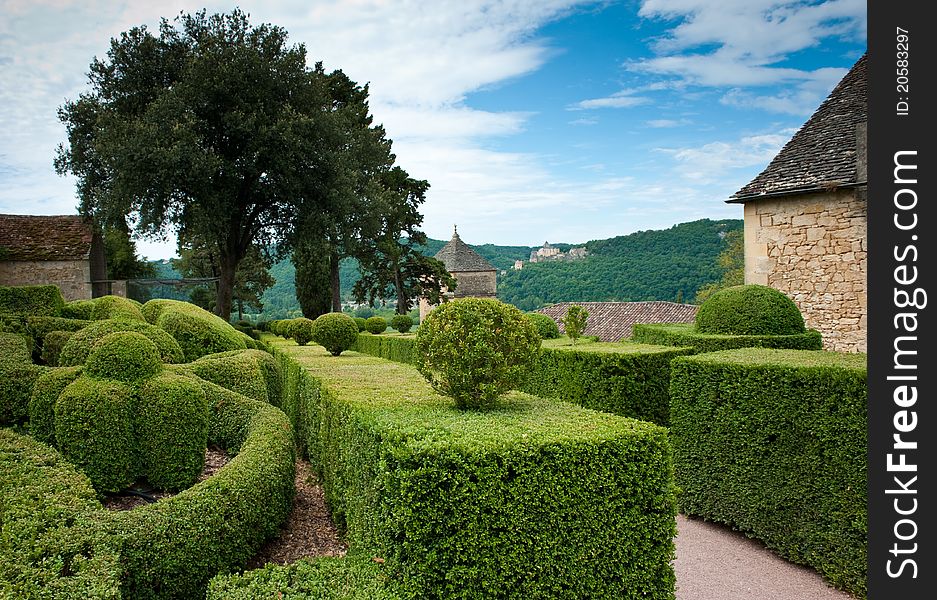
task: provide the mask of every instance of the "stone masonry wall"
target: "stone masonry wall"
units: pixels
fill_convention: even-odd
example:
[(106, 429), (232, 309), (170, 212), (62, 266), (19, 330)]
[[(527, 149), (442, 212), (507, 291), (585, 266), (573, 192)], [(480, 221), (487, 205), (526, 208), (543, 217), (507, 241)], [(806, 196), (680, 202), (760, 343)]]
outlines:
[(14, 286), (21, 285), (43, 285), (52, 284), (57, 285), (66, 301), (81, 299), (90, 299), (92, 295), (90, 280), (90, 265), (88, 261), (0, 261), (0, 285)]
[(751, 201), (744, 204), (745, 282), (771, 286), (785, 293), (795, 301), (804, 316), (807, 326), (821, 331), (825, 349), (848, 352), (866, 352), (867, 310), (867, 207), (865, 187), (804, 195)]

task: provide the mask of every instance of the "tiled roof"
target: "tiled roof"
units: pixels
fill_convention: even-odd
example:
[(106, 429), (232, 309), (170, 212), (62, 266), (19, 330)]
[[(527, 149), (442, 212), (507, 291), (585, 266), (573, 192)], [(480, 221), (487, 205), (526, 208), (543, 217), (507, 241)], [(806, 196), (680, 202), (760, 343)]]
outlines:
[(92, 244), (93, 230), (91, 224), (78, 215), (48, 216), (16, 215), (0, 214), (0, 260), (19, 260), (23, 261), (44, 260), (81, 260), (89, 258)]
[(434, 257), (444, 263), (449, 273), (462, 272), (494, 271), (497, 269), (465, 243), (461, 239), (455, 229), (452, 238)]
[(833, 90), (816, 111), (761, 173), (732, 196), (727, 202), (743, 203), (767, 194), (778, 195), (830, 188), (840, 185), (861, 183), (857, 171), (857, 125), (867, 121), (867, 102), (866, 55), (862, 56)]
[(564, 317), (571, 303), (581, 306), (588, 312), (587, 326), (584, 335), (597, 337), (602, 341), (618, 341), (632, 336), (632, 326), (636, 323), (689, 323), (694, 322), (698, 306), (662, 301), (648, 301), (644, 302), (564, 302), (543, 308), (536, 311), (549, 315), (563, 329), (560, 319)]

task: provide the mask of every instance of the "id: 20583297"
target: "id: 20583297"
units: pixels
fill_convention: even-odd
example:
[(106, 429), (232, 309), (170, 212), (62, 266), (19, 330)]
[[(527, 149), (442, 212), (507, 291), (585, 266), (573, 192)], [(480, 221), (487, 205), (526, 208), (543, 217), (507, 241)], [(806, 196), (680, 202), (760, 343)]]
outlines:
[(900, 27), (896, 27), (896, 89), (897, 95), (896, 114), (900, 116), (908, 116), (910, 108), (910, 40), (909, 31)]

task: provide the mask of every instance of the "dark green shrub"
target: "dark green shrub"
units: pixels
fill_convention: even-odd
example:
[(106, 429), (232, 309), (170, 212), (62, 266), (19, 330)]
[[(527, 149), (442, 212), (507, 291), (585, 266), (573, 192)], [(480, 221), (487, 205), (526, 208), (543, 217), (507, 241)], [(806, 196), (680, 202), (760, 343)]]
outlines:
[(248, 349), (207, 355), (183, 366), (182, 368), (204, 379), (241, 394), (249, 398), (267, 403), (277, 402), (281, 394), (281, 376), (276, 360), (269, 353), (254, 349)]
[(9, 333), (0, 333), (0, 425), (6, 425), (22, 423), (26, 420), (28, 413), (28, 405), (34, 382), (49, 368), (32, 364), (30, 351), (26, 339), (20, 335)]
[(129, 386), (120, 382), (95, 379), (82, 375), (66, 387), (55, 402), (55, 438), (58, 448), (66, 458), (84, 471), (98, 492), (112, 492), (130, 486), (136, 478), (135, 445), (133, 430), (132, 394)]
[(144, 316), (140, 308), (138, 303), (130, 299), (123, 297), (111, 295), (107, 295), (92, 299), (94, 306), (92, 313), (92, 319), (97, 320), (114, 319), (144, 321)]
[(64, 300), (58, 287), (54, 285), (37, 285), (35, 286), (0, 286), (0, 313), (39, 316), (58, 316), (65, 304)]
[(693, 349), (628, 343), (581, 345), (561, 349), (541, 348), (532, 373), (520, 390), (544, 397), (553, 397), (589, 408), (651, 422), (665, 426), (669, 425), (670, 403), (670, 361), (677, 356), (692, 354)]
[(413, 325), (413, 319), (408, 315), (395, 314), (392, 318), (390, 322), (391, 327), (400, 333), (408, 333)]
[(263, 568), (246, 571), (242, 574), (218, 575), (208, 585), (207, 600), (254, 600), (258, 598), (288, 598), (292, 600), (396, 600), (401, 598), (386, 586), (382, 572), (384, 567), (377, 563), (368, 554), (350, 554), (343, 557), (327, 557), (312, 559), (303, 559), (287, 565), (268, 564)]
[(128, 383), (138, 383), (161, 372), (163, 366), (158, 349), (152, 341), (140, 333), (129, 331), (110, 333), (97, 341), (92, 348), (85, 364), (84, 372), (91, 378), (113, 380)]
[(41, 358), (42, 362), (49, 366), (58, 366), (58, 360), (61, 353), (62, 349), (75, 332), (69, 331), (51, 331), (44, 338), (42, 347)]
[(365, 330), (373, 334), (380, 334), (387, 330), (388, 325), (387, 322), (383, 317), (377, 316), (373, 316), (366, 319), (365, 326)]
[(32, 358), (27, 339), (22, 335), (11, 333), (0, 332), (0, 365), (5, 364), (22, 364), (31, 363)]
[(305, 318), (297, 318), (289, 325), (290, 337), (296, 341), (298, 345), (303, 346), (313, 340), (314, 322), (313, 320)]
[(358, 330), (353, 318), (343, 313), (328, 313), (318, 316), (313, 323), (312, 340), (326, 349), (332, 356), (337, 356), (354, 345), (358, 337)]
[(540, 339), (534, 327), (516, 307), (494, 300), (475, 298), (463, 298), (444, 303), (430, 312), (421, 324), (416, 336), (417, 368), (436, 390), (453, 398), (459, 408), (490, 408), (501, 394), (520, 385), (529, 373), (540, 345)]
[(55, 445), (55, 415), (54, 410), (56, 401), (67, 386), (77, 379), (81, 372), (81, 367), (65, 367), (48, 370), (38, 377), (34, 383), (28, 406), (29, 426), (29, 432), (35, 439), (51, 445)]
[(402, 363), (416, 365), (415, 345), (415, 337), (407, 337), (363, 334), (359, 334), (356, 344), (352, 349), (358, 352)]
[(548, 315), (541, 313), (525, 313), (525, 318), (529, 320), (535, 327), (541, 339), (556, 339), (560, 337), (560, 332), (557, 323)]
[(208, 432), (209, 409), (205, 394), (199, 383), (188, 378), (168, 373), (164, 373), (147, 381), (139, 391), (138, 400), (134, 413), (138, 447), (142, 459), (143, 473), (151, 484), (163, 489), (177, 490), (186, 488), (196, 482), (204, 466)]
[(7, 429), (0, 429), (0, 514), (2, 518), (3, 537), (0, 543), (0, 596), (11, 599), (44, 598), (70, 600), (84, 599), (119, 600), (121, 596), (119, 587), (120, 567), (117, 554), (111, 546), (112, 540), (96, 527), (107, 515), (99, 503), (88, 478), (52, 448)]
[(358, 328), (359, 332), (364, 332), (367, 328), (367, 319), (363, 317), (353, 317), (356, 324)]
[[(52, 364), (42, 359), (42, 355), (45, 349), (45, 337), (51, 332), (56, 331), (75, 332), (93, 323), (93, 321), (86, 320), (44, 316), (37, 317), (33, 316), (26, 317), (27, 331), (33, 340), (32, 349), (34, 358), (43, 360), (47, 364)], [(61, 351), (61, 347), (57, 350)]]
[(671, 436), (673, 441), (676, 485), (681, 489), (680, 502), (682, 512), (727, 524), (763, 541), (770, 548), (791, 561), (812, 566), (834, 585), (863, 598), (866, 590), (867, 546), (867, 374), (864, 355), (751, 348), (676, 358), (672, 364)]
[(575, 344), (585, 331), (587, 325), (588, 311), (581, 306), (573, 304), (568, 307), (566, 315), (561, 320), (564, 326), (564, 332)]
[(700, 333), (732, 335), (791, 335), (802, 334), (806, 331), (803, 317), (794, 302), (780, 291), (767, 286), (757, 285), (743, 285), (730, 287), (717, 291), (700, 306), (696, 316), (696, 330)]
[(248, 348), (243, 335), (232, 327), (229, 323), (217, 316), (192, 304), (178, 301), (162, 300), (148, 311), (146, 306), (158, 301), (150, 300), (144, 307), (144, 314), (157, 314), (156, 325), (174, 337), (181, 347), (186, 361), (192, 361), (207, 354)]
[(698, 333), (694, 324), (682, 324), (667, 323), (663, 324), (633, 324), (632, 341), (640, 343), (672, 346), (691, 347), (698, 353), (710, 352), (740, 348), (757, 347), (785, 349), (818, 350), (822, 349), (822, 336), (817, 330), (808, 330), (804, 333), (791, 335), (727, 335)]
[(512, 391), (496, 411), (461, 411), (433, 392), (411, 367), (361, 355), (338, 365), (317, 349), (278, 344), (282, 351), (301, 355), (304, 366), (317, 375), (318, 395), (306, 404), (305, 427), (328, 502), (338, 523), (346, 528), (349, 546), (386, 559), (387, 576), (401, 596), (409, 598), (651, 598), (672, 600), (674, 592), (673, 545), (675, 514), (669, 441), (665, 428)]
[(162, 361), (166, 363), (180, 363), (185, 360), (179, 343), (171, 336), (160, 328), (141, 321), (115, 320), (104, 320), (94, 322), (75, 333), (64, 345), (59, 356), (59, 365), (64, 366), (71, 366), (84, 364), (93, 345), (99, 340), (109, 334), (122, 331), (130, 331), (139, 333), (145, 336), (157, 346)]
[(84, 320), (92, 320), (95, 306), (94, 300), (75, 300), (65, 303), (59, 315), (64, 318)]

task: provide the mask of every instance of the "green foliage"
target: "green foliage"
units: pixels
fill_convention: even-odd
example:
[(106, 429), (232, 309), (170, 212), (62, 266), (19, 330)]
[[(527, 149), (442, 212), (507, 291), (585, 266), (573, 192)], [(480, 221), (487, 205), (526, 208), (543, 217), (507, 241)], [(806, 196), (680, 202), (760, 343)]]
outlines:
[(565, 316), (561, 320), (564, 326), (564, 332), (575, 344), (579, 337), (581, 337), (586, 328), (588, 316), (588, 311), (581, 306), (573, 304), (569, 306)]
[(31, 352), (26, 338), (20, 334), (0, 332), (0, 365), (25, 364), (30, 363), (32, 359)]
[(134, 427), (137, 438), (137, 449), (142, 458), (143, 472), (149, 483), (163, 489), (174, 490), (185, 489), (196, 482), (203, 469), (208, 431), (209, 409), (205, 394), (198, 382), (188, 378), (168, 373), (147, 380), (140, 390), (134, 413)]
[[(205, 355), (232, 350), (245, 349), (247, 346), (240, 333), (226, 321), (215, 315), (190, 303), (170, 300), (150, 300), (144, 306), (144, 313), (149, 321), (155, 314), (157, 326), (171, 335), (179, 343), (186, 361), (191, 361)], [(157, 303), (149, 311), (147, 307), (153, 302)]]
[(528, 374), (540, 345), (540, 339), (534, 327), (517, 308), (494, 300), (475, 298), (461, 298), (444, 303), (430, 312), (417, 331), (416, 340), (417, 368), (436, 390), (451, 397), (459, 408), (485, 409), (493, 406), (501, 394), (520, 385)]
[(541, 348), (534, 370), (521, 390), (539, 396), (556, 398), (593, 409), (651, 422), (665, 426), (669, 425), (670, 405), (669, 387), (670, 381), (670, 361), (675, 357), (693, 353), (691, 349), (628, 343), (600, 343), (561, 348)]
[(92, 320), (94, 311), (95, 303), (91, 300), (75, 300), (66, 303), (61, 310), (60, 316), (64, 318), (86, 320)]
[(44, 364), (55, 367), (59, 365), (59, 357), (63, 348), (68, 341), (75, 333), (71, 331), (52, 331), (44, 336), (41, 354), (41, 359)]
[(136, 478), (135, 447), (133, 424), (132, 392), (129, 386), (121, 382), (96, 379), (83, 375), (68, 385), (59, 396), (54, 405), (55, 425), (55, 438), (58, 448), (66, 458), (87, 474), (95, 489), (101, 492), (114, 492), (131, 485)]
[(557, 323), (549, 316), (542, 313), (526, 313), (525, 317), (533, 324), (542, 340), (551, 339), (555, 339), (560, 337), (560, 333)]
[(673, 439), (676, 483), (681, 490), (680, 503), (683, 512), (730, 525), (759, 540), (785, 558), (817, 569), (829, 582), (859, 597), (865, 597), (867, 558), (867, 376), (865, 355), (764, 349), (743, 349), (675, 359), (672, 365), (672, 401), (671, 434)]
[(124, 382), (130, 384), (138, 383), (159, 373), (163, 366), (157, 346), (147, 337), (137, 332), (129, 331), (121, 331), (108, 334), (95, 342), (85, 362), (84, 372), (90, 377)]
[(58, 287), (54, 285), (37, 285), (35, 286), (0, 286), (0, 313), (7, 313), (17, 315), (48, 316), (58, 316), (65, 304), (64, 300)]
[(317, 400), (309, 402), (305, 421), (328, 503), (338, 523), (345, 526), (350, 546), (386, 559), (387, 576), (401, 596), (411, 598), (591, 598), (600, 599), (673, 598), (675, 514), (669, 442), (665, 428), (512, 391), (495, 411), (461, 411), (436, 395), (411, 367), (361, 355), (337, 365), (315, 346), (302, 348), (281, 343), (276, 347), (294, 356), (319, 378)]
[(156, 277), (156, 270), (152, 263), (138, 257), (136, 244), (132, 238), (125, 217), (122, 215), (103, 227), (103, 238), (107, 269), (107, 279), (115, 280), (136, 279), (143, 279)]
[(732, 335), (793, 335), (805, 333), (804, 320), (799, 310), (792, 300), (783, 293), (771, 287), (759, 285), (740, 285), (720, 290), (709, 297), (700, 307), (696, 316), (696, 330), (701, 333)]
[(92, 299), (94, 306), (92, 313), (92, 319), (96, 320), (113, 319), (145, 321), (144, 317), (139, 307), (131, 300), (123, 297), (111, 295), (108, 295)]
[[(307, 236), (294, 245), (289, 265), (293, 269), (286, 271), (295, 289), (289, 291), (286, 301), (282, 300), (276, 303), (281, 306), (285, 304), (291, 309), (300, 308), (304, 317), (314, 319), (331, 311), (332, 303), (330, 248), (325, 236)], [(275, 287), (265, 294), (265, 299), (278, 291)]]
[(322, 346), (333, 356), (337, 356), (354, 345), (358, 337), (358, 330), (357, 326), (352, 318), (342, 313), (327, 313), (316, 318), (313, 324), (313, 330), (312, 337), (314, 342)]
[(180, 368), (194, 374), (201, 378), (243, 395), (251, 399), (267, 403), (275, 403), (281, 395), (281, 375), (276, 361), (269, 353), (255, 349), (247, 349), (207, 355)]
[(55, 415), (54, 410), (56, 401), (67, 386), (77, 379), (81, 372), (81, 367), (66, 367), (62, 368), (49, 369), (37, 378), (33, 387), (28, 406), (29, 426), (30, 435), (40, 441), (55, 446)]
[(168, 363), (179, 363), (185, 360), (179, 343), (171, 336), (160, 328), (141, 321), (113, 320), (103, 320), (94, 322), (74, 333), (64, 345), (59, 356), (59, 366), (83, 365), (87, 359), (91, 349), (97, 341), (112, 333), (123, 331), (130, 331), (142, 334), (155, 344), (158, 349), (162, 361)]
[(19, 435), (8, 429), (0, 429), (0, 512), (4, 534), (0, 542), (0, 596), (12, 599), (52, 598), (66, 600), (93, 599), (100, 600), (120, 600), (119, 580), (121, 569), (110, 538), (94, 528), (105, 515), (88, 478), (54, 450), (26, 436)]
[(367, 335), (359, 335), (356, 344), (353, 349), (358, 352), (400, 363), (415, 365), (417, 358), (415, 337), (411, 335), (406, 336), (390, 335)]
[(391, 327), (400, 333), (404, 334), (409, 332), (413, 325), (413, 319), (408, 315), (398, 314), (393, 316), (390, 322)]
[(365, 330), (375, 335), (383, 333), (388, 327), (387, 321), (383, 317), (377, 316), (373, 316), (366, 319), (365, 326)]
[(313, 340), (314, 334), (314, 320), (303, 317), (292, 320), (289, 330), (290, 337), (295, 340), (298, 345), (303, 346)]
[(682, 324), (666, 323), (664, 324), (634, 324), (632, 330), (632, 341), (648, 344), (691, 347), (698, 353), (750, 347), (781, 348), (807, 350), (822, 350), (822, 335), (817, 331), (811, 329), (802, 334), (788, 335), (727, 335), (698, 333), (694, 324)]
[(327, 557), (312, 559), (303, 559), (287, 565), (268, 564), (263, 568), (246, 571), (242, 574), (218, 575), (209, 582), (206, 600), (254, 600), (258, 598), (287, 598), (291, 600), (396, 600), (400, 597), (387, 586), (382, 572), (383, 567), (366, 554), (350, 554), (343, 557)]
[(46, 336), (53, 331), (75, 332), (91, 324), (93, 321), (88, 320), (59, 317), (41, 316), (30, 316), (26, 318), (26, 331), (33, 340), (33, 355), (40, 358), (45, 350)]
[(717, 259), (718, 265), (722, 272), (720, 281), (708, 284), (698, 289), (695, 298), (695, 304), (701, 304), (715, 292), (725, 288), (744, 284), (744, 232), (740, 229), (733, 229), (726, 234), (724, 238), (725, 248), (719, 255)]
[(366, 325), (367, 323), (367, 319), (363, 317), (354, 317), (354, 320), (358, 328), (359, 332), (363, 332), (367, 329)]
[(33, 364), (29, 362), (4, 361), (0, 359), (0, 425), (7, 425), (23, 423), (27, 418), (29, 400), (35, 381), (50, 368)]

